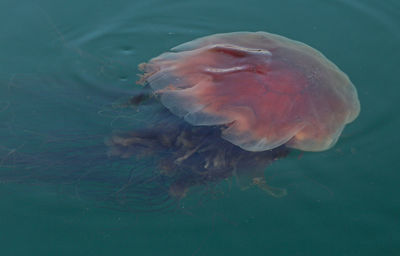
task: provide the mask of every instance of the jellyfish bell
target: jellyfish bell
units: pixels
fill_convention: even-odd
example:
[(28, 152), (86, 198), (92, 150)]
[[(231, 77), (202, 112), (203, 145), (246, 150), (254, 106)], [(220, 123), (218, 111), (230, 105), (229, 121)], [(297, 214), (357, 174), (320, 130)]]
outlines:
[(356, 89), (345, 73), (318, 51), (305, 44), (281, 36), (263, 32), (237, 32), (207, 36), (180, 45), (140, 66), (144, 73), (139, 83), (148, 83), (160, 97), (162, 104), (174, 114), (195, 126), (223, 126), (221, 137), (247, 151), (259, 152), (276, 148), (283, 145), (287, 147), (308, 151), (321, 151), (331, 148), (337, 141), (344, 127), (358, 116), (360, 108)]

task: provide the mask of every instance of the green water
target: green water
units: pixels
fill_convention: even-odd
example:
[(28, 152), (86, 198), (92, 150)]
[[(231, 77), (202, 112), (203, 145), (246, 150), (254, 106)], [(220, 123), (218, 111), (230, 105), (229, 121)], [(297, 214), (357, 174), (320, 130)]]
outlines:
[[(223, 185), (219, 194), (197, 203), (194, 195), (179, 205), (180, 211), (141, 213), (104, 207), (97, 200), (63, 191), (58, 182), (16, 182), (0, 179), (0, 255), (292, 255), (400, 255), (399, 142), (398, 129), (400, 124), (398, 95), (400, 56), (400, 2), (396, 0), (323, 0), (173, 1), (91, 1), (17, 1), (3, 0), (0, 4), (0, 144), (1, 148), (0, 177), (10, 170), (10, 164), (17, 153), (29, 155), (59, 149), (66, 151), (78, 148), (81, 161), (66, 161), (54, 171), (70, 170), (86, 164), (90, 167), (104, 164), (92, 158), (92, 145), (99, 145), (95, 152), (102, 152), (103, 138), (114, 130), (132, 128), (151, 122), (151, 118), (139, 114), (134, 117), (128, 111), (114, 115), (111, 105), (129, 96), (135, 90), (136, 66), (176, 45), (209, 34), (236, 31), (268, 31), (301, 41), (318, 49), (348, 74), (358, 91), (362, 109), (359, 118), (345, 129), (337, 145), (329, 151), (318, 153), (296, 153), (269, 166), (265, 173), (273, 185), (287, 188), (288, 196), (276, 199), (257, 189), (242, 191), (234, 185)], [(44, 158), (35, 165), (26, 162), (27, 171), (51, 170), (53, 159)], [(110, 163), (109, 172), (119, 173), (122, 167)], [(76, 133), (82, 133), (87, 139), (79, 140)], [(88, 135), (100, 135), (89, 140)]]

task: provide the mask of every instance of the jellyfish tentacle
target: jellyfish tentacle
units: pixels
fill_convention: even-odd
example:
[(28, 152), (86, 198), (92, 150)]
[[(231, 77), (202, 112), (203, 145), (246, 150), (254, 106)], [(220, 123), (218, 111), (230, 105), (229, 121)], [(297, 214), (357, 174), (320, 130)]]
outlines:
[(283, 197), (287, 195), (287, 190), (283, 188), (271, 187), (273, 186), (268, 185), (264, 177), (257, 177), (253, 178), (253, 184), (255, 185), (264, 191), (265, 191), (269, 194), (274, 197), (279, 197), (277, 198)]

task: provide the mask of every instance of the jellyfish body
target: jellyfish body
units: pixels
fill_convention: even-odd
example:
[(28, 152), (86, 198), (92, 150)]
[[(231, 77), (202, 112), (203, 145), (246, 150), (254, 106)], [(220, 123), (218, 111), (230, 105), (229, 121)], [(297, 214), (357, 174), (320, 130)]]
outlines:
[(316, 50), (302, 43), (281, 36), (263, 32), (237, 32), (208, 36), (180, 45), (140, 66), (144, 73), (141, 82), (147, 82), (161, 98), (161, 102), (174, 114), (184, 118), (188, 123), (198, 126), (212, 126), (219, 125), (225, 128), (221, 134), (223, 138), (247, 151), (262, 151), (272, 149), (284, 144), (289, 147), (307, 151), (320, 151), (328, 149), (335, 144), (345, 125), (353, 121), (358, 115), (360, 108), (356, 90), (346, 74)]

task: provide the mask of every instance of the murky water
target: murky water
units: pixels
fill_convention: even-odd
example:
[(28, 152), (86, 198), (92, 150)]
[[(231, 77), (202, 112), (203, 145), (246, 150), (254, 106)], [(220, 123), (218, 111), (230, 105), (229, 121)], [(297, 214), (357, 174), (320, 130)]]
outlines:
[[(0, 64), (0, 251), (2, 255), (234, 255), (398, 255), (400, 251), (400, 206), (398, 187), (398, 128), (400, 124), (398, 89), (400, 3), (394, 0), (270, 1), (113, 1), (71, 1), (63, 3), (52, 1), (7, 1), (0, 2), (1, 17)], [(181, 201), (171, 203), (157, 197), (168, 210), (145, 212), (132, 210), (129, 206), (149, 201), (146, 193), (138, 197), (115, 197), (128, 179), (133, 165), (143, 175), (155, 169), (153, 159), (114, 160), (109, 158), (104, 140), (115, 131), (127, 131), (148, 125), (158, 119), (149, 105), (142, 111), (120, 107), (137, 92), (137, 65), (181, 43), (206, 35), (232, 31), (268, 31), (304, 42), (319, 50), (346, 72), (357, 88), (362, 108), (359, 118), (345, 129), (337, 145), (329, 151), (314, 153), (295, 152), (271, 164), (264, 172), (270, 184), (288, 190), (285, 197), (275, 198), (255, 187), (242, 191), (234, 180), (221, 182), (215, 189), (196, 189)]]

